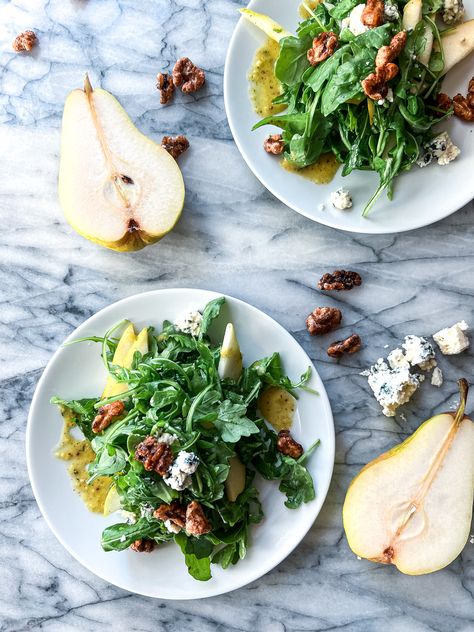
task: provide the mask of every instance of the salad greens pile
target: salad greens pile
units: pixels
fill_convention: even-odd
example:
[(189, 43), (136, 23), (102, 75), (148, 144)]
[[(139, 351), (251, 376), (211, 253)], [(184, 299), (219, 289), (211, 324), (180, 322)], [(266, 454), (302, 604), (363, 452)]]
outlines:
[[(269, 124), (280, 127), (285, 145), (284, 158), (295, 166), (301, 168), (315, 163), (323, 152), (332, 152), (343, 166), (342, 175), (347, 177), (354, 169), (375, 171), (379, 176), (379, 185), (362, 212), (366, 216), (384, 189), (392, 199), (395, 177), (410, 169), (421, 153), (423, 147), (432, 137), (432, 127), (450, 115), (452, 110), (441, 110), (436, 106), (435, 98), (439, 90), (444, 61), (442, 45), (438, 51), (432, 51), (427, 66), (420, 62), (417, 57), (426, 49), (426, 28), (431, 30), (436, 42), (440, 43), (440, 33), (432, 15), (442, 7), (442, 0), (423, 0), (423, 19), (408, 34), (406, 45), (396, 61), (400, 72), (389, 84), (393, 91), (393, 100), (385, 99), (379, 102), (366, 98), (360, 82), (375, 70), (375, 58), (379, 48), (389, 44), (392, 37), (403, 29), (402, 20), (404, 1), (392, 0), (391, 5), (395, 7), (391, 20), (356, 36), (341, 23), (361, 0), (340, 0), (335, 3), (320, 3), (313, 11), (303, 3), (310, 17), (299, 24), (296, 34), (280, 39), (280, 51), (274, 71), (283, 88), (282, 95), (274, 99), (274, 103), (287, 104), (286, 113), (266, 117), (255, 125), (254, 129)], [(337, 47), (332, 55), (313, 68), (308, 61), (307, 52), (312, 46), (313, 38), (326, 31), (333, 31), (338, 37)]]
[[(104, 551), (121, 551), (140, 538), (162, 543), (174, 540), (182, 550), (190, 574), (197, 580), (207, 580), (211, 577), (210, 564), (220, 564), (224, 569), (245, 557), (249, 539), (249, 526), (262, 521), (263, 513), (254, 479), (257, 472), (265, 479), (279, 481), (279, 489), (286, 497), (285, 506), (293, 509), (315, 498), (314, 483), (304, 464), (319, 442), (315, 442), (300, 458), (294, 459), (280, 453), (276, 447), (277, 435), (257, 413), (257, 397), (267, 386), (276, 386), (292, 393), (298, 388), (312, 391), (305, 385), (311, 376), (309, 367), (298, 383), (292, 383), (284, 373), (278, 352), (257, 361), (243, 370), (238, 380), (220, 379), (218, 372), (220, 346), (212, 343), (208, 334), (209, 326), (219, 314), (224, 297), (210, 302), (204, 309), (199, 333), (195, 335), (178, 330), (171, 322), (165, 321), (159, 334), (148, 328), (148, 352), (143, 355), (136, 351), (130, 369), (111, 364), (118, 341), (113, 335), (120, 323), (101, 337), (85, 338), (101, 343), (103, 359), (107, 370), (117, 381), (127, 385), (127, 392), (102, 400), (95, 398), (68, 401), (54, 396), (52, 403), (70, 409), (80, 430), (91, 443), (97, 458), (88, 467), (91, 482), (98, 477), (112, 477), (124, 511), (132, 513), (135, 518), (104, 528), (101, 541)], [(169, 446), (175, 456), (181, 451), (190, 451), (199, 458), (199, 464), (189, 487), (179, 491), (167, 485), (162, 477), (153, 471), (146, 471), (142, 463), (134, 458), (136, 446), (148, 436), (159, 437), (161, 433), (171, 433), (177, 440)], [(184, 506), (193, 501), (200, 503), (212, 527), (209, 533), (197, 537), (189, 535), (184, 529), (177, 533), (169, 532), (164, 522), (155, 518), (152, 513), (158, 506), (178, 501)], [(92, 422), (100, 407), (119, 399), (125, 403), (124, 414), (98, 435), (92, 432)], [(232, 503), (225, 494), (225, 482), (229, 474), (230, 460), (236, 455), (246, 467), (245, 487)]]

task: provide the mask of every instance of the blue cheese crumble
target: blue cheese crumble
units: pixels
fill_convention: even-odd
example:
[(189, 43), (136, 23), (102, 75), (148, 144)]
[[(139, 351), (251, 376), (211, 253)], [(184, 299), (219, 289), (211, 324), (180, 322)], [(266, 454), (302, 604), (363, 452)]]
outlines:
[(352, 198), (348, 190), (341, 187), (335, 191), (330, 194), (330, 198), (332, 205), (336, 208), (340, 210), (344, 210), (352, 207)]
[(400, 13), (397, 4), (390, 0), (386, 0), (384, 4), (384, 16), (385, 20), (390, 21), (397, 21), (400, 17)]
[(452, 141), (447, 132), (443, 132), (424, 145), (420, 154), (417, 160), (417, 164), (421, 167), (425, 167), (432, 162), (433, 158), (437, 159), (438, 165), (445, 165), (457, 158), (461, 151)]
[(372, 390), (376, 399), (382, 407), (383, 414), (390, 417), (395, 416), (396, 410), (403, 404), (408, 402), (417, 389), (424, 378), (421, 375), (411, 374), (408, 367), (390, 368), (385, 361), (381, 358), (363, 374), (368, 375), (368, 383)]
[(412, 367), (417, 366), (421, 369), (428, 371), (435, 367), (437, 363), (435, 359), (435, 352), (431, 343), (423, 337), (419, 337), (414, 335), (407, 335), (402, 346), (405, 351), (405, 358)]
[(465, 333), (469, 328), (468, 324), (464, 321), (460, 321), (451, 327), (442, 329), (433, 335), (433, 338), (444, 355), (454, 355), (462, 352), (469, 347), (469, 338)]
[(198, 311), (192, 311), (176, 319), (174, 323), (175, 327), (181, 332), (189, 334), (193, 336), (198, 336), (200, 332), (202, 317), (201, 313)]
[(442, 18), (445, 24), (451, 25), (461, 21), (464, 17), (465, 12), (462, 0), (444, 0), (443, 5), (443, 9)]
[(365, 4), (357, 4), (352, 10), (348, 17), (347, 17), (342, 20), (340, 25), (341, 31), (345, 28), (349, 29), (353, 35), (357, 36), (367, 31), (368, 31), (368, 27), (363, 23), (361, 19)]
[(190, 486), (192, 482), (191, 475), (195, 473), (199, 465), (200, 461), (198, 456), (191, 452), (183, 451), (179, 452), (176, 458), (168, 471), (168, 475), (162, 480), (170, 487), (178, 491), (182, 491)]

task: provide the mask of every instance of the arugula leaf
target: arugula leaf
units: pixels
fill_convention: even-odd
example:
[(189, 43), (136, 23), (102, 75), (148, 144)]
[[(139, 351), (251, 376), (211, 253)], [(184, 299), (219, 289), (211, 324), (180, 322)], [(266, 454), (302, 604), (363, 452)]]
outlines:
[(207, 581), (211, 579), (210, 562), (210, 556), (213, 546), (205, 540), (199, 540), (192, 538), (188, 538), (183, 531), (174, 536), (175, 541), (181, 549), (185, 558), (185, 563), (191, 576), (198, 581)]
[[(56, 405), (61, 409), (66, 408), (73, 412), (72, 420), (76, 424), (87, 439), (91, 440), (96, 435), (92, 431), (92, 422), (97, 413), (95, 407), (96, 399), (66, 400), (56, 397), (52, 397), (50, 401), (51, 404)], [(63, 414), (62, 409), (61, 412)]]
[(348, 15), (356, 5), (360, 3), (360, 0), (342, 0), (337, 3), (334, 7), (329, 10), (331, 16), (336, 20), (340, 20)]
[(223, 441), (233, 443), (239, 441), (244, 436), (248, 436), (258, 432), (258, 428), (256, 424), (246, 416), (247, 406), (243, 404), (234, 404), (229, 400), (225, 400), (218, 408), (217, 417), (213, 423), (218, 430)]
[(157, 520), (152, 521), (145, 518), (141, 518), (134, 523), (118, 523), (107, 527), (103, 530), (101, 538), (101, 545), (104, 551), (121, 551), (126, 549), (134, 542), (139, 539), (151, 539), (157, 542), (164, 542), (171, 539), (172, 535), (166, 532), (166, 528)]
[(275, 75), (281, 83), (291, 87), (300, 81), (301, 74), (310, 66), (307, 56), (308, 49), (311, 48), (312, 40), (311, 36), (306, 35), (302, 37), (289, 36), (280, 40), (280, 53), (275, 65)]
[(225, 297), (220, 297), (210, 301), (205, 307), (202, 313), (202, 319), (200, 329), (200, 338), (207, 333), (211, 324), (219, 315), (222, 306), (225, 302)]

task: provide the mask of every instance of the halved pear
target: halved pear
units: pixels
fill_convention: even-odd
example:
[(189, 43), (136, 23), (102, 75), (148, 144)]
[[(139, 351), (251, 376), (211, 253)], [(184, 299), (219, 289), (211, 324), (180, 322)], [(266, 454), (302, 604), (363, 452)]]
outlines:
[[(468, 55), (474, 51), (474, 19), (471, 19), (453, 28), (441, 33), (441, 40), (444, 56), (444, 67), (442, 73), (444, 75), (455, 65)], [(438, 44), (436, 41), (432, 49), (439, 50)]]
[(179, 166), (167, 151), (141, 133), (134, 125), (117, 100), (108, 92), (99, 88), (93, 90), (86, 75), (84, 90), (73, 90), (67, 98), (63, 114), (60, 171), (59, 176), (59, 199), (66, 217), (75, 230), (88, 239), (108, 248), (120, 251), (134, 251), (159, 240), (174, 227), (182, 211), (184, 200), (184, 184)]
[(285, 29), (271, 18), (265, 14), (259, 13), (249, 9), (246, 8), (238, 10), (243, 16), (245, 18), (260, 29), (268, 36), (278, 42), (283, 38), (291, 35), (291, 33)]
[(474, 491), (474, 423), (464, 415), (468, 386), (466, 380), (459, 380), (461, 399), (457, 412), (440, 414), (423, 423), (417, 431), (403, 442), (365, 466), (349, 487), (343, 507), (343, 522), (349, 545), (356, 555), (373, 561), (396, 565), (401, 572), (412, 575), (426, 574), (443, 568), (455, 559), (463, 549), (470, 532)]

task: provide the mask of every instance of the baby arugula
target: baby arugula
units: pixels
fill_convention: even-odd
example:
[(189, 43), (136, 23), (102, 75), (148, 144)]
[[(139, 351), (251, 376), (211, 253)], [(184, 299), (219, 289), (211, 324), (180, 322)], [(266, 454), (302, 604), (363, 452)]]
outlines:
[[(101, 541), (104, 551), (126, 550), (136, 540), (145, 539), (160, 543), (174, 540), (183, 552), (189, 573), (197, 580), (208, 580), (211, 576), (210, 563), (227, 567), (245, 557), (249, 539), (249, 527), (261, 521), (263, 513), (254, 479), (257, 473), (266, 479), (279, 481), (279, 490), (286, 495), (286, 506), (292, 509), (315, 498), (314, 483), (304, 464), (320, 441), (315, 442), (298, 460), (282, 455), (277, 449), (277, 435), (258, 414), (257, 401), (260, 392), (268, 386), (277, 386), (294, 394), (296, 389), (311, 390), (306, 385), (310, 377), (309, 368), (295, 384), (284, 374), (279, 354), (275, 353), (244, 368), (238, 380), (220, 379), (217, 369), (220, 355), (220, 346), (213, 344), (208, 334), (210, 326), (218, 316), (225, 299), (219, 298), (207, 304), (203, 311), (199, 335), (195, 336), (178, 330), (171, 322), (165, 321), (159, 335), (148, 329), (148, 352), (142, 355), (137, 351), (129, 368), (113, 365), (113, 357), (118, 343), (113, 328), (103, 337), (86, 338), (102, 344), (102, 356), (107, 370), (117, 381), (127, 385), (127, 392), (103, 399), (66, 400), (58, 397), (52, 398), (52, 403), (71, 410), (78, 427), (89, 441), (97, 457), (88, 467), (89, 483), (100, 476), (112, 476), (123, 509), (135, 518), (104, 528)], [(136, 446), (148, 436), (158, 436), (163, 432), (174, 434), (178, 439), (170, 446), (175, 456), (180, 451), (192, 451), (199, 459), (199, 465), (192, 477), (192, 484), (181, 491), (173, 490), (157, 473), (144, 470), (143, 464), (134, 458)], [(176, 534), (169, 532), (164, 523), (152, 515), (158, 506), (177, 500), (184, 506), (194, 500), (201, 504), (212, 526), (210, 533), (195, 537), (182, 530)], [(90, 427), (99, 407), (118, 399), (124, 401), (126, 407), (122, 416), (98, 435)], [(229, 474), (231, 458), (236, 455), (244, 465), (246, 472), (244, 489), (232, 503), (225, 494), (225, 482)]]
[[(364, 208), (363, 215), (367, 215), (382, 192), (386, 190), (390, 200), (392, 196), (395, 178), (401, 173), (410, 169), (419, 156), (423, 146), (433, 137), (432, 127), (452, 114), (452, 110), (442, 111), (436, 105), (435, 98), (439, 90), (444, 63), (443, 46), (432, 52), (427, 66), (420, 62), (419, 57), (426, 45), (426, 27), (432, 31), (435, 41), (440, 42), (440, 33), (431, 15), (441, 7), (441, 0), (423, 0), (423, 20), (409, 32), (406, 45), (397, 61), (400, 72), (389, 84), (393, 90), (393, 102), (386, 99), (382, 102), (368, 101), (362, 89), (361, 81), (374, 71), (377, 49), (389, 44), (392, 37), (403, 28), (401, 17), (355, 36), (340, 23), (361, 0), (341, 0), (335, 4), (321, 3), (312, 11), (309, 18), (300, 23), (295, 36), (284, 37), (279, 41), (280, 51), (274, 70), (276, 78), (282, 83), (282, 94), (273, 101), (288, 106), (283, 114), (266, 117), (257, 123), (253, 129), (269, 124), (280, 127), (285, 145), (284, 158), (298, 168), (314, 164), (323, 153), (332, 152), (343, 166), (342, 175), (347, 176), (353, 169), (376, 171), (380, 184)], [(313, 38), (326, 31), (332, 31), (338, 35), (338, 47), (332, 55), (313, 68), (305, 55), (312, 45)], [(404, 1), (397, 1), (399, 16), (403, 14)]]

